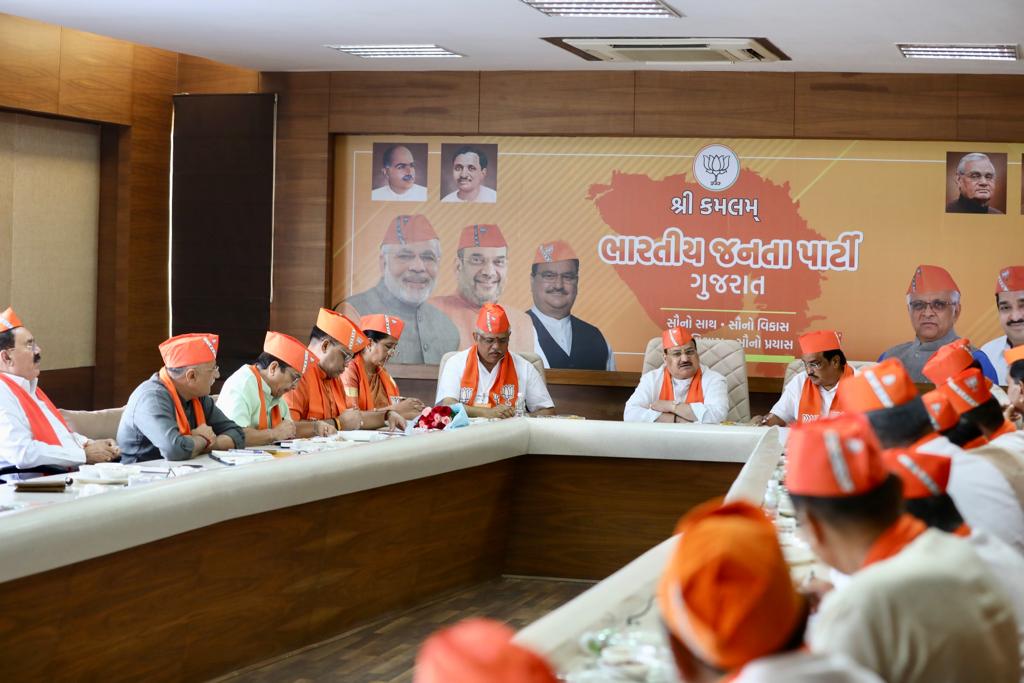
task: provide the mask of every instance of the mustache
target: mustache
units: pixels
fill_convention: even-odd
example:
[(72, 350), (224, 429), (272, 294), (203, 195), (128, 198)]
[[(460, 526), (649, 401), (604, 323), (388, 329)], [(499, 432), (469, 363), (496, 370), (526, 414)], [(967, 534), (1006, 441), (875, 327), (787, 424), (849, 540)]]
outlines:
[(413, 180), (414, 176), (410, 174), (409, 174), (402, 176), (402, 180), (408, 182)]
[(1019, 319), (1021, 320), (1009, 320), (1007, 324), (1011, 325), (1016, 324), (1024, 324), (1024, 319)]
[(35, 364), (39, 364), (41, 361), (41, 354), (37, 353), (33, 356), (34, 365)]
[(554, 293), (567, 294), (567, 290), (563, 287), (560, 287), (556, 288), (551, 288), (544, 291), (547, 293)]

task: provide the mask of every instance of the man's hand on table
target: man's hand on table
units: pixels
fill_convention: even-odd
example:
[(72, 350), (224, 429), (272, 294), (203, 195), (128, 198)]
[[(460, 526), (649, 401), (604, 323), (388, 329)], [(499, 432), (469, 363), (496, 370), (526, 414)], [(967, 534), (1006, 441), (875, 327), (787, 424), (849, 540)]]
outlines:
[(391, 408), (396, 411), (404, 418), (410, 419), (420, 414), (425, 406), (421, 400), (414, 398), (405, 398)]
[(283, 441), (295, 438), (296, 432), (296, 426), (294, 422), (290, 420), (282, 420), (282, 422), (272, 429), (272, 433), (273, 441)]
[(404, 431), (406, 427), (406, 420), (396, 409), (388, 409), (385, 421), (385, 429), (388, 431)]
[(83, 447), (86, 459), (86, 463), (91, 464), (103, 462), (109, 462), (120, 456), (120, 451), (115, 442), (111, 439), (102, 439), (104, 440), (87, 441)]
[(489, 409), (489, 417), (499, 419), (506, 419), (515, 416), (515, 407), (513, 406), (501, 404), (503, 405), (497, 405)]
[(191, 435), (195, 444), (193, 452), (193, 456), (209, 452), (212, 450), (217, 437), (212, 428), (208, 425), (201, 425), (191, 430)]
[(321, 437), (330, 436), (336, 434), (337, 430), (334, 425), (327, 421), (317, 420), (313, 424), (314, 436)]

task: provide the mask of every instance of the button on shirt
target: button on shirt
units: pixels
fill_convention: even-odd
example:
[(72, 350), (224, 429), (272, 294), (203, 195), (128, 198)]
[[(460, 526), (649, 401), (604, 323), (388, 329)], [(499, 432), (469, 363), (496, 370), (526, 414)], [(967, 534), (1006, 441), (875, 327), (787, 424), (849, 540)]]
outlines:
[[(546, 408), (553, 408), (554, 404), (543, 380), (534, 365), (517, 354), (512, 354), (520, 392), (524, 395), (527, 409), (531, 412)], [(463, 375), (470, 348), (461, 351), (450, 357), (443, 369), (437, 389), (435, 403), (439, 405), (444, 398), (458, 399)], [(487, 395), (495, 380), (500, 369), (500, 363), (496, 364), (489, 372), (483, 363), (479, 362), (478, 382), (474, 402), (478, 405), (487, 405)]]
[[(216, 404), (227, 418), (243, 428), (259, 429), (260, 400), (255, 376), (248, 365), (243, 365), (225, 381), (218, 398)], [(262, 386), (267, 413), (266, 422), (268, 429), (271, 425), (270, 414), (276, 405), (283, 420), (292, 420), (290, 410), (283, 398), (272, 398), (269, 383), (264, 380)]]
[[(529, 310), (534, 314), (558, 345), (567, 355), (571, 355), (572, 343), (572, 330), (571, 317), (567, 315), (560, 319), (553, 318), (542, 313), (534, 306)], [(535, 342), (535, 352), (542, 360), (545, 368), (550, 368), (551, 366), (541, 346), (539, 338)], [(609, 344), (607, 345), (608, 351), (607, 371), (616, 371), (614, 355)]]
[[(729, 409), (727, 384), (724, 376), (702, 365), (702, 386), (705, 402), (689, 404), (698, 422), (705, 424), (717, 424), (726, 418)], [(655, 422), (662, 413), (649, 409), (649, 405), (659, 400), (664, 365), (641, 376), (640, 382), (625, 406), (624, 421), (633, 422)], [(673, 378), (672, 383), (675, 401), (685, 402), (692, 379), (680, 380)]]
[(31, 396), (46, 417), (60, 442), (58, 447), (34, 439), (28, 419), (17, 398), (6, 384), (0, 382), (0, 467), (13, 466), (19, 468), (28, 468), (46, 465), (65, 467), (75, 467), (86, 463), (83, 446), (88, 441), (86, 437), (68, 430), (36, 395), (37, 380), (30, 381), (16, 375), (5, 373), (7, 377), (15, 382)]

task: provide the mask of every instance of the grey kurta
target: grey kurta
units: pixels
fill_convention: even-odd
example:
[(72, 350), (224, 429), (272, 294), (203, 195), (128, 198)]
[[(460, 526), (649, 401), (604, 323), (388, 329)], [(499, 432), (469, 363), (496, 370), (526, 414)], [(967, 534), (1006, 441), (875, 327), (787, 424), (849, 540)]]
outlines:
[(402, 301), (388, 292), (382, 278), (375, 287), (350, 297), (344, 301), (357, 310), (360, 316), (381, 313), (400, 317), (405, 325), (396, 351), (390, 362), (402, 364), (424, 364), (437, 365), (446, 352), (459, 350), (459, 331), (447, 316), (434, 306), (428, 303), (415, 306)]
[[(164, 458), (175, 461), (186, 460), (192, 457), (194, 442), (191, 436), (182, 435), (176, 421), (174, 404), (165, 386), (155, 373), (132, 392), (121, 418), (117, 434), (117, 442), (122, 451), (121, 462), (128, 463)], [(228, 435), (233, 441), (236, 448), (244, 447), (244, 431), (224, 415), (209, 396), (199, 398), (208, 424), (217, 435)], [(189, 426), (195, 427), (197, 423), (191, 401), (181, 401)]]
[(896, 358), (902, 361), (913, 381), (920, 383), (927, 383), (931, 381), (923, 375), (923, 367), (932, 356), (940, 347), (952, 342), (960, 337), (952, 329), (946, 336), (931, 342), (921, 342), (915, 338), (912, 342), (903, 343), (892, 347), (883, 353), (879, 360), (884, 360), (890, 358)]

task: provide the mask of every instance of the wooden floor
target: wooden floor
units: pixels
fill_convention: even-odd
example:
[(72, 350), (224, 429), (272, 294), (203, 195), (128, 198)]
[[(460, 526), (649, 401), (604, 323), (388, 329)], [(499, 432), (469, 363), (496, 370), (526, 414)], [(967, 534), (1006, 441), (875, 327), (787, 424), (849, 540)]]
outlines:
[(485, 616), (501, 620), (518, 630), (580, 594), (593, 584), (587, 582), (503, 577), (443, 595), (429, 603), (409, 610), (393, 613), (329, 640), (256, 666), (221, 677), (217, 681), (237, 683), (310, 683), (314, 682), (361, 683), (407, 683), (411, 681), (415, 656), (423, 639), (439, 628), (472, 616)]

